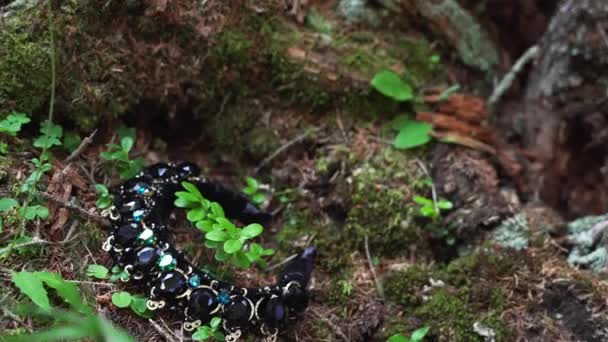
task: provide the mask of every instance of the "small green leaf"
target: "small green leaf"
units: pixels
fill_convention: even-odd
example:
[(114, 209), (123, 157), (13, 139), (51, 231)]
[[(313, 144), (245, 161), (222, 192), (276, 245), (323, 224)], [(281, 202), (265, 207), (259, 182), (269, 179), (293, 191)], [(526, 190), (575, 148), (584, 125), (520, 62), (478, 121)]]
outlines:
[(22, 293), (29, 297), (38, 307), (45, 311), (50, 311), (51, 308), (49, 300), (46, 289), (44, 287), (43, 283), (34, 273), (25, 271), (13, 273), (12, 280), (16, 287), (18, 287)]
[(90, 264), (89, 266), (88, 264), (86, 271), (86, 275), (89, 277), (93, 277), (99, 279), (105, 279), (108, 277), (109, 271), (105, 266), (101, 265), (94, 264)]
[(191, 222), (196, 222), (202, 220), (206, 215), (206, 211), (202, 208), (198, 207), (200, 208), (194, 208), (188, 211), (187, 214), (187, 219)]
[(225, 231), (215, 229), (217, 230), (214, 230), (205, 234), (205, 238), (208, 240), (215, 241), (226, 241), (228, 237), (228, 235)]
[(144, 318), (148, 318), (152, 317), (152, 312), (147, 308), (147, 304), (148, 298), (144, 297), (140, 295), (133, 295), (131, 298), (130, 308), (139, 316)]
[(423, 216), (432, 218), (436, 218), (438, 215), (438, 214), (434, 208), (435, 207), (429, 206), (422, 206), (424, 207), (420, 208), (420, 212)]
[(411, 342), (421, 342), (428, 333), (430, 329), (430, 327), (429, 326), (426, 326), (422, 327), (413, 332), (410, 339)]
[(223, 209), (219, 203), (215, 202), (211, 202), (210, 207), (211, 212), (213, 216), (217, 218), (221, 217), (225, 217), (225, 214)]
[(193, 334), (191, 338), (196, 341), (205, 341), (209, 339), (212, 335), (213, 332), (211, 328), (207, 326), (203, 326), (198, 328), (196, 332)]
[(371, 84), (375, 89), (384, 95), (400, 102), (408, 101), (413, 99), (413, 91), (410, 85), (404, 82), (398, 74), (393, 71), (386, 70), (378, 73), (372, 78)]
[(0, 201), (0, 212), (5, 212), (10, 210), (14, 207), (18, 206), (18, 203), (15, 199), (11, 198), (1, 198)]
[(405, 124), (399, 132), (393, 143), (394, 147), (398, 149), (408, 149), (420, 146), (426, 144), (431, 140), (431, 136), (429, 134), (432, 128), (430, 124), (422, 122), (414, 121), (410, 121), (406, 124)]
[(243, 228), (241, 232), (241, 236), (245, 237), (246, 239), (250, 239), (254, 238), (258, 236), (263, 233), (263, 228), (260, 224), (254, 223), (255, 224), (250, 224)]
[(251, 266), (251, 262), (247, 256), (246, 254), (239, 250), (239, 251), (233, 254), (232, 253), (231, 261), (233, 264), (240, 268), (245, 269), (249, 268)]
[(193, 184), (189, 182), (184, 182), (186, 181), (182, 182), (182, 186), (190, 193), (194, 195), (197, 200), (199, 200), (204, 199), (204, 198), (197, 187)]
[(85, 304), (83, 303), (80, 291), (77, 284), (65, 281), (58, 273), (48, 272), (35, 272), (35, 276), (42, 281), (49, 287), (53, 288), (61, 298), (73, 308), (79, 312), (84, 313), (90, 312), (90, 308)]
[(175, 199), (174, 204), (176, 207), (183, 208), (192, 208), (197, 206), (197, 202), (193, 202), (181, 197), (177, 197), (179, 198)]
[(244, 191), (245, 193), (250, 195), (254, 193), (258, 190), (259, 186), (259, 182), (254, 178), (250, 177), (246, 177), (245, 179), (247, 186), (248, 191), (252, 192), (250, 193)]
[(263, 193), (255, 193), (251, 198), (252, 202), (256, 204), (261, 204), (265, 201), (266, 197)]
[(410, 342), (409, 339), (404, 336), (400, 334), (397, 334), (392, 336), (386, 341), (389, 342)]
[(122, 150), (126, 152), (129, 152), (132, 148), (134, 144), (134, 138), (130, 137), (122, 137), (120, 141)]
[(432, 205), (433, 203), (433, 201), (432, 200), (421, 196), (416, 195), (412, 198), (415, 203), (422, 205)]
[(223, 246), (225, 252), (229, 254), (232, 254), (240, 250), (243, 245), (243, 241), (236, 239), (226, 240)]
[(111, 298), (114, 305), (120, 308), (125, 308), (129, 306), (131, 304), (132, 298), (131, 294), (127, 292), (121, 291), (122, 292), (117, 292), (113, 293)]
[(107, 187), (103, 184), (95, 184), (95, 189), (96, 187), (97, 192), (103, 195), (108, 195), (109, 193), (109, 191)]
[(216, 329), (219, 328), (222, 321), (222, 318), (218, 317), (213, 317), (210, 322), (209, 325), (212, 329)]
[(228, 254), (222, 249), (218, 249), (215, 254), (214, 256), (216, 260), (222, 262), (227, 260), (230, 258), (230, 254)]
[(213, 224), (214, 222), (210, 220), (203, 220), (196, 222), (196, 227), (200, 230), (204, 232), (209, 232), (213, 230)]
[(49, 215), (49, 211), (47, 207), (38, 205), (36, 209), (36, 216), (37, 216), (42, 219), (47, 219)]
[(439, 209), (448, 210), (449, 210), (453, 208), (453, 203), (447, 200), (440, 200), (437, 202), (437, 206)]

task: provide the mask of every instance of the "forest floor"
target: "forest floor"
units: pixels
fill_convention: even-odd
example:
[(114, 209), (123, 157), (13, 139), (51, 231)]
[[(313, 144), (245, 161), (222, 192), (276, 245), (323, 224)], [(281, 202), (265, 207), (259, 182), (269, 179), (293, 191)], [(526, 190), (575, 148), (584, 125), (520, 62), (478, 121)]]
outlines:
[[(11, 271), (50, 270), (78, 283), (88, 303), (101, 315), (141, 341), (188, 340), (178, 318), (160, 313), (150, 321), (112, 304), (111, 294), (123, 288), (137, 294), (138, 289), (86, 276), (90, 264), (111, 266), (111, 258), (100, 248), (108, 233), (98, 223), (96, 184), (114, 185), (120, 183), (115, 164), (100, 157), (123, 125), (136, 128), (130, 159), (141, 157), (145, 163), (191, 161), (201, 166), (204, 175), (237, 190), (246, 187), (245, 177), (255, 177), (265, 198), (260, 206), (274, 217), (259, 241), (276, 252), (268, 261), (269, 266), (241, 270), (218, 264), (203, 246), (203, 236), (179, 215), (174, 233), (177, 244), (199, 265), (204, 265), (244, 286), (273, 283), (276, 271), (289, 256), (313, 244), (319, 253), (311, 287), (311, 302), (301, 319), (279, 339), (287, 341), (385, 341), (394, 334), (408, 334), (423, 326), (431, 327), (427, 341), (608, 341), (608, 280), (605, 275), (569, 264), (572, 244), (567, 241), (578, 226), (567, 222), (572, 213), (545, 204), (536, 196), (521, 195), (525, 176), (514, 171), (513, 147), (502, 149), (490, 136), (501, 135), (485, 108), (484, 94), (474, 95), (480, 76), (453, 58), (436, 58), (453, 54), (447, 46), (430, 42), (403, 57), (384, 35), (366, 40), (378, 32), (344, 29), (337, 41), (345, 42), (337, 50), (321, 41), (308, 46), (307, 34), (323, 30), (324, 21), (315, 21), (302, 29), (297, 13), (280, 17), (302, 33), (298, 42), (279, 37), (295, 45), (282, 50), (297, 60), (303, 50), (313, 49), (330, 62), (346, 53), (357, 70), (338, 68), (341, 80), (328, 91), (320, 91), (285, 68), (277, 78), (286, 78), (283, 89), (267, 92), (262, 69), (279, 67), (260, 63), (256, 44), (242, 49), (245, 40), (237, 34), (220, 35), (206, 62), (225, 67), (204, 81), (218, 80), (218, 90), (208, 92), (219, 100), (170, 106), (149, 99), (124, 99), (134, 89), (119, 88), (127, 110), (119, 117), (82, 114), (83, 103), (60, 101), (76, 93), (65, 73), (60, 73), (57, 116), (65, 131), (93, 137), (75, 156), (67, 145), (52, 147), (52, 167), (40, 181), (40, 199), (49, 209), (48, 219), (23, 223), (15, 211), (2, 213), (4, 224), (0, 236), (0, 304), (3, 309), (0, 330), (13, 334), (47, 328), (51, 321), (24, 315), (20, 307), (28, 301), (11, 282)], [(32, 120), (17, 137), (4, 136), (9, 150), (0, 157), (0, 192), (3, 198), (13, 196), (35, 168), (30, 161), (41, 152), (29, 142), (36, 136), (38, 122), (46, 117), (46, 107), (31, 112)], [(380, 66), (363, 49), (384, 51), (387, 43), (392, 54), (378, 58), (387, 66), (407, 74), (411, 67), (424, 71), (409, 78), (420, 103), (394, 104), (369, 89), (370, 70)], [(404, 113), (434, 124), (435, 130), (445, 132), (424, 146), (405, 150), (394, 147), (396, 117)], [(87, 35), (86, 45), (106, 47), (94, 29), (78, 31), (68, 14), (64, 17), (66, 30), (59, 47), (73, 53), (76, 45), (62, 40)], [(449, 209), (436, 209), (437, 217), (426, 217), (416, 196), (451, 203)], [(85, 85), (79, 91), (85, 104), (99, 90), (91, 79), (73, 76)], [(461, 89), (438, 102), (430, 93), (443, 91), (458, 80)], [(144, 82), (138, 73), (147, 70), (142, 65), (122, 71), (136, 82)], [(157, 44), (164, 58), (183, 58), (179, 51)], [(409, 50), (420, 47), (419, 31), (406, 39)], [(484, 107), (471, 122), (465, 112), (480, 103)], [(171, 86), (162, 82), (152, 93), (171, 94)], [(477, 137), (462, 135), (461, 124), (472, 125)], [(109, 92), (102, 95), (105, 108), (116, 109)], [(314, 81), (326, 86), (325, 69), (320, 69)], [(245, 85), (231, 87), (246, 68)], [(102, 75), (119, 87), (123, 76)], [(74, 62), (97, 68), (93, 54), (89, 60)], [(334, 14), (320, 11), (335, 28)], [(354, 96), (342, 93), (344, 84), (352, 86)], [(130, 58), (150, 52), (145, 45)], [(438, 112), (455, 119), (445, 124)], [(220, 53), (227, 61), (215, 61), (213, 53)], [(584, 231), (595, 223), (579, 223)], [(405, 58), (403, 65), (391, 63)], [(68, 60), (68, 51), (59, 62)]]

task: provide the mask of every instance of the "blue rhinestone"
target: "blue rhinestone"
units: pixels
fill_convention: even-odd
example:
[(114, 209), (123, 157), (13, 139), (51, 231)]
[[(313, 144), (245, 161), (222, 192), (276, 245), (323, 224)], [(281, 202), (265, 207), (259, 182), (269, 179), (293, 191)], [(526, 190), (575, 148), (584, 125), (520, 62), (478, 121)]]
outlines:
[(194, 288), (199, 286), (200, 284), (200, 279), (199, 275), (194, 275), (189, 278), (188, 283), (190, 286)]
[(143, 187), (144, 186), (139, 186), (136, 190), (138, 194), (142, 194), (142, 195), (146, 193), (147, 192), (147, 188)]
[(137, 210), (133, 212), (133, 217), (134, 221), (138, 222), (142, 220), (144, 216), (144, 211), (142, 210)]
[(227, 291), (223, 290), (217, 295), (217, 300), (220, 304), (225, 305), (229, 304), (231, 301), (230, 295)]

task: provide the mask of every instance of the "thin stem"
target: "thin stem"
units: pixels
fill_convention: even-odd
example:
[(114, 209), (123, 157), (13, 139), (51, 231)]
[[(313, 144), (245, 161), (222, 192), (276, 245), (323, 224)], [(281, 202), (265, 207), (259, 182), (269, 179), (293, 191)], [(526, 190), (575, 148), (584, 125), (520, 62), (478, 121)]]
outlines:
[(51, 95), (49, 105), (49, 115), (48, 119), (51, 123), (53, 120), (54, 106), (55, 102), (56, 80), (56, 50), (53, 19), (52, 4), (52, 0), (48, 0), (48, 22), (50, 39), (51, 47), (50, 57), (51, 67)]

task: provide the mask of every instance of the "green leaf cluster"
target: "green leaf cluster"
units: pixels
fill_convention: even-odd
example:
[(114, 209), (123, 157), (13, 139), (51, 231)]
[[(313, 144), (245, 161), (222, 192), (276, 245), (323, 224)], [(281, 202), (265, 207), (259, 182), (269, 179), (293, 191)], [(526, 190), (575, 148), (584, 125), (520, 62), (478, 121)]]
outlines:
[(96, 204), (97, 208), (102, 209), (108, 208), (112, 203), (113, 199), (108, 189), (105, 185), (101, 184), (96, 184), (95, 187), (99, 195), (98, 200), (97, 198)]
[(453, 203), (449, 201), (444, 199), (439, 199), (436, 203), (431, 199), (417, 195), (413, 197), (413, 201), (419, 205), (419, 213), (421, 216), (431, 218), (434, 222), (440, 218), (441, 210), (449, 210), (453, 208)]
[(57, 295), (61, 298), (73, 309), (82, 313), (91, 313), (91, 309), (82, 300), (80, 290), (76, 284), (66, 281), (57, 273), (43, 271), (39, 272), (31, 272), (24, 271), (13, 273), (12, 280), (16, 287), (24, 294), (32, 300), (32, 302), (45, 312), (51, 312), (51, 306), (46, 287), (54, 289)]
[(119, 144), (111, 143), (106, 145), (108, 149), (100, 154), (101, 158), (115, 167), (122, 179), (132, 178), (142, 170), (144, 163), (143, 158), (139, 157), (134, 159), (130, 159), (129, 155), (135, 143), (135, 130), (131, 128), (122, 128), (118, 130)]
[(430, 329), (427, 325), (416, 330), (412, 333), (410, 337), (407, 337), (401, 334), (397, 334), (390, 337), (387, 341), (388, 342), (421, 342), (425, 339), (424, 338), (428, 333)]
[(33, 145), (36, 147), (43, 149), (49, 149), (55, 146), (61, 146), (62, 144), (61, 139), (63, 135), (63, 128), (59, 125), (53, 124), (50, 120), (46, 120), (41, 124), (40, 131), (40, 136), (34, 140)]
[(227, 261), (240, 268), (248, 268), (253, 262), (265, 266), (263, 257), (275, 254), (272, 249), (264, 249), (261, 245), (249, 242), (263, 232), (263, 228), (260, 224), (254, 223), (241, 228), (237, 227), (229, 220), (225, 216), (223, 209), (218, 203), (207, 200), (193, 184), (188, 182), (182, 182), (182, 186), (187, 191), (180, 191), (176, 192), (175, 206), (188, 209), (186, 218), (205, 234), (205, 246), (215, 250), (215, 259), (219, 261)]
[[(391, 127), (398, 132), (393, 144), (396, 149), (409, 149), (424, 145), (431, 141), (431, 137), (429, 134), (432, 128), (429, 124), (410, 119), (406, 116), (398, 116), (393, 121)], [(415, 99), (412, 87), (406, 82), (396, 73), (390, 70), (384, 70), (376, 74), (371, 81), (371, 86), (383, 95), (392, 99), (398, 102), (407, 102)]]
[(9, 135), (14, 136), (20, 131), (23, 125), (28, 123), (32, 120), (25, 114), (16, 112), (11, 112), (7, 117), (0, 121), (0, 133), (5, 133)]
[(246, 194), (252, 202), (258, 204), (262, 204), (266, 200), (266, 196), (261, 190), (259, 182), (255, 178), (251, 177), (245, 177), (246, 187), (242, 189), (242, 192)]
[(131, 293), (124, 291), (113, 293), (111, 299), (114, 305), (120, 308), (129, 308), (135, 313), (139, 316), (143, 318), (148, 318), (152, 317), (152, 311), (149, 310), (146, 305), (148, 298), (140, 295), (132, 295)]
[(192, 335), (192, 339), (196, 341), (206, 341), (212, 338), (216, 341), (225, 341), (225, 337), (220, 329), (221, 325), (222, 319), (218, 317), (213, 317), (208, 325), (202, 326), (198, 328), (196, 332)]

